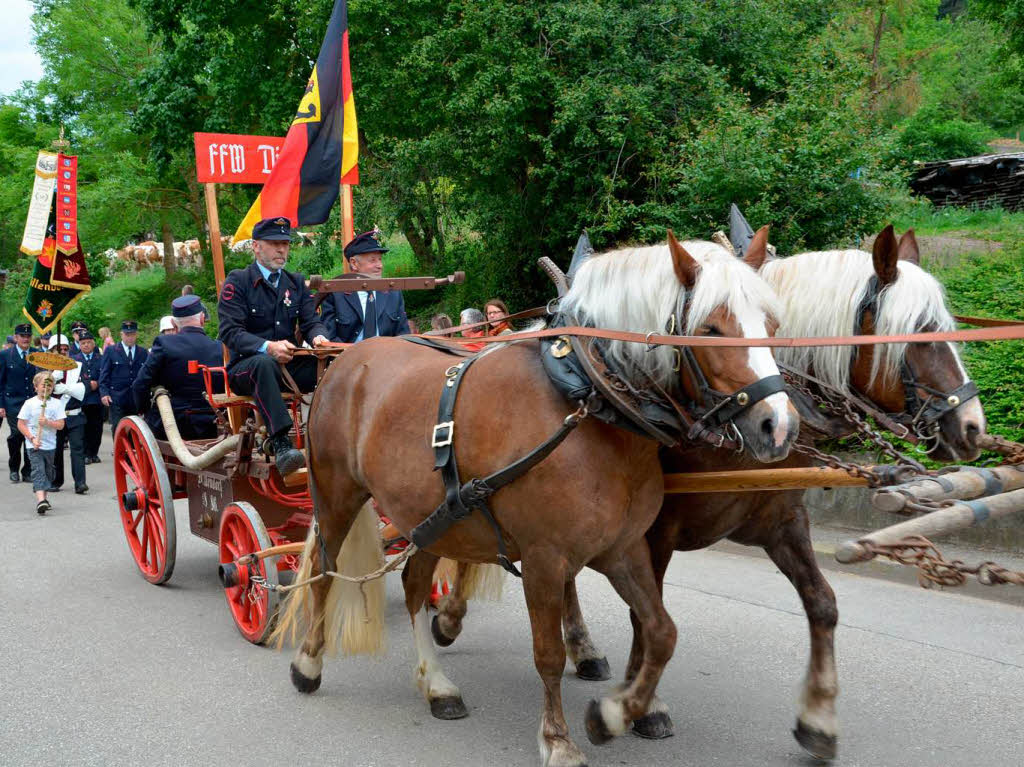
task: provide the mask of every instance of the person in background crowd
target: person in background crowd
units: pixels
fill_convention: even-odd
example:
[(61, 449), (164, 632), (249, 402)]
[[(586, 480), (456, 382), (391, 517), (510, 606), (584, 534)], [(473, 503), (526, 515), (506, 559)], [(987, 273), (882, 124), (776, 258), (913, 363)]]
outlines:
[(101, 355), (105, 353), (107, 348), (114, 345), (115, 342), (112, 338), (111, 332), (109, 328), (104, 326), (99, 328), (98, 333), (100, 339), (99, 344), (99, 351)]
[(411, 334), (419, 334), (420, 330), (417, 323), (414, 319), (408, 318), (407, 321), (409, 332)]
[(82, 321), (74, 321), (71, 325), (71, 330), (72, 342), (70, 352), (72, 356), (76, 354), (80, 351), (79, 343), (79, 339), (81, 332), (87, 329), (86, 323)]
[(29, 481), (32, 472), (29, 458), (28, 447), (18, 425), (18, 414), (24, 402), (32, 396), (34, 391), (33, 378), (39, 370), (25, 359), (28, 354), (39, 350), (32, 346), (31, 327), (27, 322), (14, 327), (14, 346), (0, 353), (0, 418), (7, 420), (10, 430), (7, 440), (9, 459), (10, 482)]
[(103, 406), (101, 402), (99, 390), (99, 381), (102, 359), (96, 348), (96, 343), (92, 333), (85, 329), (79, 336), (80, 352), (76, 355), (72, 353), (71, 357), (81, 364), (80, 380), (85, 388), (85, 396), (82, 402), (82, 412), (85, 418), (84, 442), (85, 450), (85, 464), (88, 465), (101, 462), (98, 453), (102, 439), (103, 417)]
[(134, 400), (131, 389), (132, 384), (145, 362), (148, 352), (145, 348), (137, 345), (137, 323), (132, 320), (124, 320), (121, 325), (121, 343), (111, 346), (109, 350), (103, 354), (100, 376), (99, 386), (102, 403), (109, 407), (109, 418), (112, 436), (116, 431), (118, 423), (123, 416), (135, 414)]
[(194, 294), (194, 288), (191, 284), (187, 284), (182, 287), (181, 292), (182, 297), (188, 296)]
[[(86, 386), (81, 380), (82, 363), (76, 361), (76, 366), (68, 371), (52, 370), (51, 375), (55, 383), (52, 396), (61, 401), (65, 417), (65, 425), (57, 431), (53, 467), (52, 483), (49, 489), (52, 492), (60, 492), (64, 481), (64, 459), (63, 452), (67, 444), (70, 448), (71, 469), (77, 495), (89, 492), (86, 482), (85, 445), (84, 441), (86, 418), (82, 411), (82, 403), (86, 394)], [(70, 356), (70, 343), (66, 336), (58, 335), (51, 338), (49, 351), (64, 356)]]
[(228, 373), (231, 390), (252, 397), (267, 426), (270, 452), (274, 454), (277, 470), (285, 477), (306, 464), (304, 453), (296, 448), (288, 434), (294, 422), (282, 396), (282, 364), (302, 392), (311, 392), (316, 385), (317, 361), (311, 356), (295, 357), (296, 331), (315, 348), (329, 342), (328, 330), (317, 314), (303, 275), (285, 270), (290, 248), (290, 221), (284, 217), (271, 217), (259, 221), (253, 229), (252, 242), (254, 260), (247, 268), (231, 271), (222, 287), (218, 301), (219, 338), (231, 352)]
[(435, 314), (431, 319), (431, 330), (444, 330), (452, 327), (453, 325), (450, 317), (446, 314)]
[(484, 309), (484, 313), (490, 322), (487, 331), (487, 336), (495, 336), (513, 333), (513, 331), (507, 321), (498, 319), (508, 316), (509, 312), (505, 303), (500, 298), (494, 298), (486, 302)]
[(189, 362), (194, 360), (206, 366), (218, 367), (223, 365), (223, 348), (221, 343), (209, 338), (204, 331), (205, 317), (199, 296), (189, 295), (173, 299), (172, 314), (177, 333), (157, 336), (144, 365), (132, 385), (137, 411), (145, 416), (146, 421), (158, 439), (167, 439), (158, 408), (151, 406), (151, 387), (162, 386), (168, 391), (177, 427), (183, 439), (211, 439), (217, 436), (215, 413), (205, 398), (204, 378), (201, 372), (189, 373)]
[[(476, 324), (485, 322), (485, 318), (481, 312), (474, 308), (466, 308), (460, 314), (460, 325)], [(484, 337), (487, 333), (486, 326), (482, 325), (480, 327), (469, 329), (462, 331), (462, 336), (468, 338)], [(472, 343), (470, 344), (462, 344), (468, 349), (474, 351), (478, 351), (486, 345), (482, 343)]]
[(13, 335), (7, 335), (4, 343), (2, 348), (0, 351), (5, 351), (15, 345), (15, 340)]
[(159, 335), (172, 335), (177, 333), (177, 329), (173, 323), (172, 316), (167, 315), (162, 317), (161, 318), (159, 324)]
[[(322, 318), (331, 341), (350, 343), (358, 342), (374, 336), (396, 336), (410, 333), (402, 292), (398, 291), (355, 291), (350, 293), (337, 292), (329, 294), (322, 304)], [(381, 278), (383, 268), (383, 254), (389, 251), (378, 241), (376, 230), (355, 236), (343, 250), (351, 271), (374, 278)]]
[(56, 447), (56, 435), (58, 430), (64, 428), (64, 409), (59, 398), (49, 396), (54, 381), (47, 370), (35, 374), (31, 382), (37, 395), (28, 399), (20, 407), (17, 417), (19, 432), (29, 445), (29, 457), (31, 464), (31, 477), (37, 502), (36, 510), (41, 516), (52, 507), (47, 498), (47, 493), (53, 478), (53, 460)]

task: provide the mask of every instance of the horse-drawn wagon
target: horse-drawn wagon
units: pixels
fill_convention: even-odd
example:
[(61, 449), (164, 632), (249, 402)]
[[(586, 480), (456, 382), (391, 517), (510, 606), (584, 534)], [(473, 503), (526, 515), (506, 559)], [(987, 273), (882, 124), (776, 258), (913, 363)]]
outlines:
[[(153, 399), (160, 413), (167, 437), (159, 440), (141, 416), (123, 417), (114, 436), (114, 466), (116, 498), (130, 553), (144, 579), (156, 585), (168, 582), (175, 568), (177, 531), (173, 502), (187, 499), (190, 531), (218, 547), (219, 575), (233, 620), (241, 634), (252, 643), (263, 643), (271, 632), (279, 595), (276, 587), (291, 580), (298, 565), (298, 554), (314, 519), (305, 468), (283, 477), (265, 447), (266, 432), (251, 398), (233, 394), (228, 386), (226, 368), (192, 364), (190, 372), (203, 375), (207, 400), (217, 413), (221, 436), (206, 440), (183, 440), (178, 431), (166, 391), (157, 388)], [(351, 273), (333, 281), (311, 276), (309, 288), (320, 296), (339, 290), (393, 290), (428, 289), (465, 280), (462, 272), (443, 278), (422, 277), (373, 279)], [(291, 412), (296, 445), (304, 448), (303, 396), (296, 392), (283, 394)], [(315, 349), (298, 349), (297, 354), (317, 357), (319, 380), (331, 358), (342, 352), (348, 344)]]

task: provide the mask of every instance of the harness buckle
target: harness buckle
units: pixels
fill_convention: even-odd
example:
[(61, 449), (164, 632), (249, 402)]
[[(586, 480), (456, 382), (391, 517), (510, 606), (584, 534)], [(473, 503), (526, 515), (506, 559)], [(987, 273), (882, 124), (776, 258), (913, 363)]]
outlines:
[[(436, 448), (452, 445), (454, 430), (454, 420), (436, 424), (433, 428), (431, 447)], [(443, 430), (447, 430), (446, 434)]]
[(445, 382), (446, 387), (453, 387), (457, 375), (465, 364), (464, 362), (451, 366), (445, 370), (446, 384)]
[(561, 359), (567, 356), (572, 350), (570, 337), (562, 335), (564, 336), (559, 336), (551, 346), (550, 351), (551, 356), (557, 359)]

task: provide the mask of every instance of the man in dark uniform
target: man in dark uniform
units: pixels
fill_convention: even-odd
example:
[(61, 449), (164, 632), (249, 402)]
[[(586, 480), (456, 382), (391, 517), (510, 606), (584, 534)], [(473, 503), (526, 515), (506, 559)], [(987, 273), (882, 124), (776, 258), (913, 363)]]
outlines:
[(14, 332), (15, 345), (0, 352), (0, 419), (6, 419), (10, 429), (8, 440), (10, 482), (31, 481), (31, 469), (24, 437), (19, 430), (17, 424), (18, 414), (26, 399), (36, 395), (32, 385), (32, 378), (39, 370), (25, 359), (26, 355), (39, 349), (31, 348), (31, 326), (27, 323), (16, 325)]
[[(410, 333), (403, 297), (401, 291), (355, 291), (350, 293), (331, 293), (322, 304), (322, 318), (332, 341), (351, 343), (375, 336), (396, 336)], [(377, 237), (378, 231), (374, 230), (355, 236), (343, 251), (352, 272), (375, 278), (381, 278), (383, 267), (383, 254), (389, 250), (382, 246)]]
[(295, 448), (288, 434), (293, 422), (281, 395), (283, 384), (282, 363), (302, 393), (312, 391), (315, 385), (317, 364), (313, 357), (294, 358), (296, 330), (315, 347), (328, 341), (327, 331), (317, 315), (303, 275), (284, 270), (290, 247), (290, 221), (283, 216), (262, 219), (253, 229), (254, 262), (246, 269), (231, 271), (224, 284), (218, 301), (219, 337), (232, 354), (228, 367), (230, 387), (238, 394), (251, 395), (266, 424), (277, 468), (284, 476), (306, 465), (303, 453)]
[(73, 359), (81, 351), (80, 342), (80, 334), (87, 329), (87, 324), (79, 320), (71, 323), (71, 329), (72, 343), (70, 351)]
[(189, 362), (193, 360), (208, 366), (221, 366), (223, 362), (223, 348), (221, 343), (208, 337), (203, 328), (205, 324), (204, 308), (198, 296), (186, 295), (172, 301), (172, 320), (178, 331), (174, 334), (161, 335), (155, 338), (146, 361), (132, 385), (137, 411), (144, 414), (147, 423), (159, 439), (165, 439), (166, 435), (158, 409), (151, 406), (150, 387), (162, 386), (168, 391), (178, 430), (184, 439), (209, 439), (217, 436), (214, 411), (204, 397), (205, 389), (202, 373), (188, 373)]
[(137, 322), (130, 320), (124, 320), (121, 325), (121, 342), (108, 348), (102, 357), (99, 387), (102, 404), (109, 406), (111, 431), (112, 435), (116, 432), (117, 424), (123, 416), (135, 414), (134, 398), (131, 390), (132, 384), (145, 362), (148, 352), (145, 348), (137, 345)]
[(102, 438), (103, 408), (100, 398), (99, 386), (102, 358), (96, 349), (95, 339), (88, 329), (82, 329), (79, 334), (79, 342), (80, 352), (70, 356), (82, 365), (80, 379), (85, 387), (86, 394), (82, 401), (82, 412), (86, 420), (84, 436), (85, 448), (85, 461), (87, 465), (101, 462), (98, 454)]

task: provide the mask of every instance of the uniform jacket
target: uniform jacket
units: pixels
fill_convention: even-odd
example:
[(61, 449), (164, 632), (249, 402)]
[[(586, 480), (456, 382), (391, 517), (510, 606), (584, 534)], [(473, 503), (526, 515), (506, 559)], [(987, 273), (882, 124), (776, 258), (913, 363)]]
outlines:
[(53, 371), (52, 374), (56, 382), (53, 392), (54, 396), (60, 399), (65, 410), (66, 416), (70, 418), (79, 415), (87, 386), (81, 381), (82, 365), (79, 361), (77, 367), (67, 371)]
[(245, 269), (231, 271), (222, 287), (218, 302), (219, 332), (218, 337), (231, 352), (231, 363), (257, 353), (265, 341), (289, 340), (296, 343), (296, 327), (300, 331), (302, 338), (310, 342), (318, 335), (329, 337), (326, 329), (317, 315), (303, 276), (298, 273), (282, 270), (279, 286), (275, 291), (265, 279), (254, 261)]
[(81, 381), (85, 384), (86, 390), (85, 398), (81, 401), (83, 405), (101, 405), (99, 389), (93, 390), (90, 384), (93, 380), (99, 383), (102, 361), (102, 356), (97, 348), (92, 352), (91, 359), (87, 361), (83, 353), (71, 354), (72, 359), (81, 363)]
[[(39, 369), (22, 359), (16, 345), (8, 349), (0, 352), (0, 408), (4, 408), (8, 414), (12, 413), (16, 416), (26, 399), (35, 394), (32, 384), (32, 379)], [(40, 350), (30, 346), (26, 354)]]
[(121, 408), (133, 409), (134, 401), (132, 394), (132, 384), (147, 359), (148, 351), (140, 345), (135, 345), (133, 362), (130, 366), (122, 343), (118, 343), (106, 350), (102, 357), (99, 381), (99, 389), (101, 396), (110, 396), (114, 404)]
[[(208, 337), (203, 329), (198, 327), (184, 327), (177, 334), (157, 336), (144, 365), (135, 379), (132, 386), (137, 412), (146, 414), (146, 420), (152, 427), (160, 423), (159, 412), (154, 408), (150, 412), (150, 388), (161, 385), (169, 392), (176, 420), (183, 433), (200, 432), (214, 423), (214, 413), (204, 396), (205, 388), (202, 373), (189, 374), (188, 363), (193, 360), (203, 365), (215, 367), (223, 366), (223, 348), (221, 343)], [(189, 422), (193, 428), (184, 428)], [(214, 375), (215, 382), (220, 376)], [(162, 424), (158, 431), (162, 434)]]
[[(323, 321), (329, 332), (329, 339), (336, 342), (353, 343), (363, 328), (364, 317), (358, 292), (346, 293), (331, 293), (322, 304), (322, 313)], [(401, 291), (374, 291), (374, 302), (367, 301), (367, 310), (375, 306), (377, 317), (377, 336), (396, 336), (410, 333), (403, 297)]]

